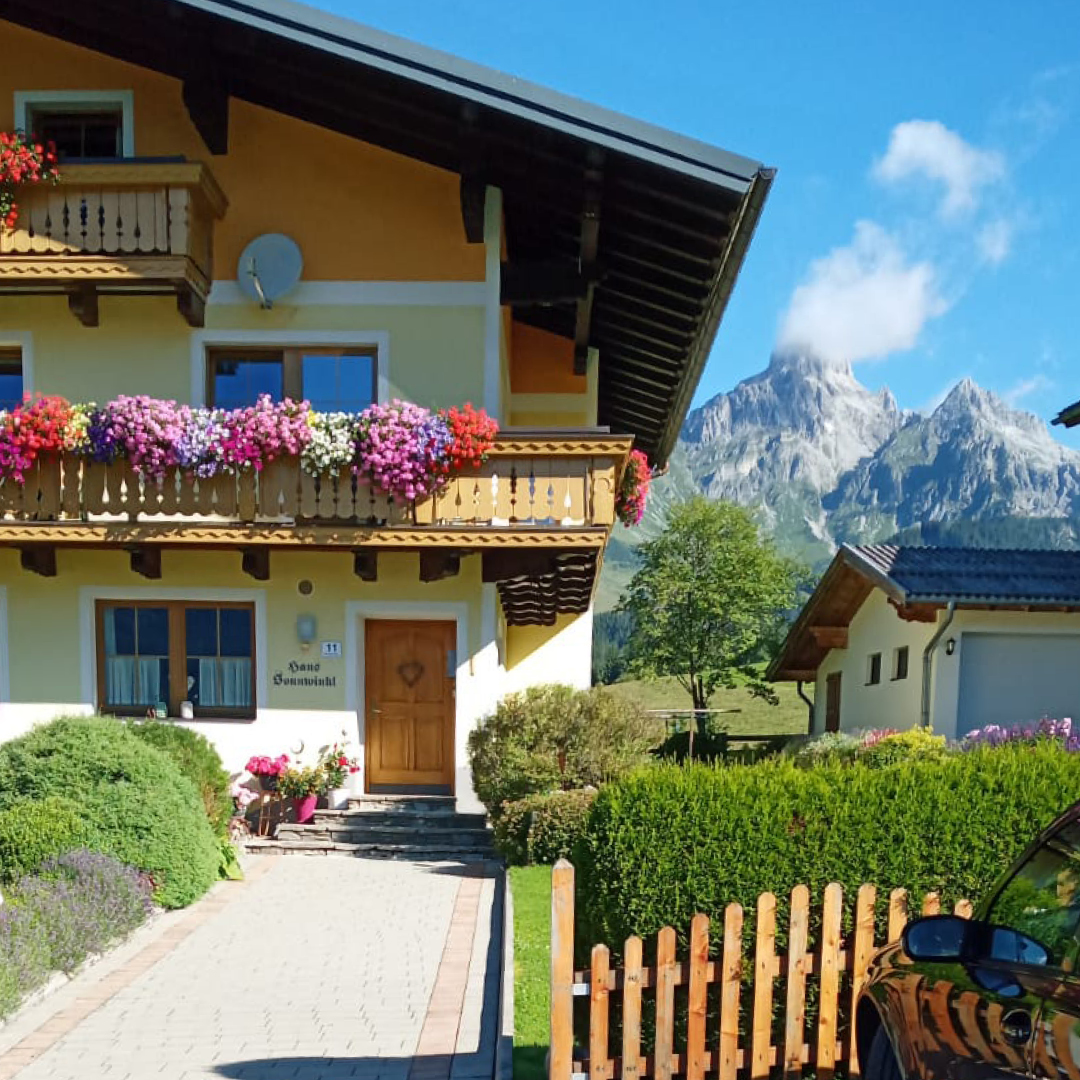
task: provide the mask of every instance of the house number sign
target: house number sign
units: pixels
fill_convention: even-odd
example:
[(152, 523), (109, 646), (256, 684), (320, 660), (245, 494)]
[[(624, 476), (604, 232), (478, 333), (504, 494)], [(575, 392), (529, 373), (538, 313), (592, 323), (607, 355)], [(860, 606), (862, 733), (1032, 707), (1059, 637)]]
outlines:
[(321, 654), (323, 658), (340, 658), (342, 655), (342, 643), (339, 641), (323, 641), (321, 644)]

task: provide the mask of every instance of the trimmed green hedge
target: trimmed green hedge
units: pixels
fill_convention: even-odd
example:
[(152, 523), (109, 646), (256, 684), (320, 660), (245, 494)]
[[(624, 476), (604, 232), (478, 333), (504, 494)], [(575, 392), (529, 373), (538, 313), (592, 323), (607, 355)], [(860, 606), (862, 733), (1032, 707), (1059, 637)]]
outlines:
[(140, 739), (166, 753), (188, 779), (192, 781), (200, 795), (207, 816), (216, 835), (226, 837), (233, 812), (233, 801), (229, 793), (230, 778), (216, 749), (204, 735), (174, 724), (150, 720), (130, 724), (130, 730)]
[(85, 844), (87, 832), (78, 803), (71, 799), (60, 797), (48, 797), (42, 800), (18, 799), (0, 813), (0, 882), (11, 883), (28, 874), (35, 872), (46, 859), (65, 854)]
[(584, 830), (591, 805), (596, 796), (595, 788), (535, 795), (503, 804), (502, 813), (494, 825), (495, 844), (510, 865), (552, 864), (560, 858), (568, 857)]
[(218, 876), (219, 849), (197, 790), (167, 755), (139, 739), (121, 721), (97, 716), (56, 719), (0, 746), (0, 812), (23, 799), (41, 800), (58, 795), (77, 802), (88, 831), (88, 846), (148, 873), (155, 883), (155, 900), (167, 907), (183, 907), (203, 895)]
[(1059, 743), (1042, 742), (903, 760), (893, 764), (830, 764), (801, 769), (784, 757), (745, 767), (659, 766), (612, 783), (600, 791), (572, 857), (577, 869), (578, 923), (582, 942), (606, 942), (616, 951), (629, 934), (649, 935), (669, 923), (684, 934), (695, 911), (710, 914), (718, 931), (725, 905), (734, 901), (753, 911), (759, 893), (771, 890), (783, 901), (795, 884), (804, 883), (819, 898), (828, 882), (840, 881), (849, 897), (866, 881), (884, 890), (905, 886), (914, 896), (938, 890), (947, 906), (959, 898), (979, 899), (1039, 830), (1080, 797), (1080, 753), (1067, 753)]

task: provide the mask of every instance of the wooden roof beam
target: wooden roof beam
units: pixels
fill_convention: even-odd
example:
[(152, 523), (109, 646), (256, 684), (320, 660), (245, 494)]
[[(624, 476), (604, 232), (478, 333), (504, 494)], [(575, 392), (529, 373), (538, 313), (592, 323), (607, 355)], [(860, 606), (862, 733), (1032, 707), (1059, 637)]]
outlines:
[(585, 196), (583, 202), (579, 258), (579, 269), (587, 276), (585, 294), (577, 299), (575, 317), (574, 344), (574, 374), (586, 375), (592, 322), (592, 314), (596, 281), (594, 273), (599, 243), (602, 185), (601, 157), (599, 151), (594, 151), (586, 177)]
[(816, 644), (822, 649), (846, 649), (848, 645), (848, 626), (831, 626), (811, 625), (808, 629)]

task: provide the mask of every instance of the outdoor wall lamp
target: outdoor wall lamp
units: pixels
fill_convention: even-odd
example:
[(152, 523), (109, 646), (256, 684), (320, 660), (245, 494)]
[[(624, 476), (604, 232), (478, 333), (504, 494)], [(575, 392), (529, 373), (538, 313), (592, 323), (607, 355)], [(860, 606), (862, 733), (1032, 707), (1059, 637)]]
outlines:
[(945, 643), (945, 651), (946, 655), (951, 656), (954, 654), (956, 646), (956, 639), (950, 636)]
[(314, 615), (306, 614), (302, 614), (297, 617), (296, 628), (297, 637), (302, 649), (307, 650), (315, 640), (317, 636), (317, 621)]

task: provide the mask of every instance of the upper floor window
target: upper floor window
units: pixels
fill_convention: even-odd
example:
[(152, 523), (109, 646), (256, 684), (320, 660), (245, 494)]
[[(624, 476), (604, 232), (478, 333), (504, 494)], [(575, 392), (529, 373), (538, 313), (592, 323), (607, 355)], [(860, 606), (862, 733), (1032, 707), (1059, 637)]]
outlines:
[(24, 396), (23, 381), (22, 356), (20, 348), (10, 348), (0, 347), (0, 409), (9, 410), (22, 402)]
[(130, 91), (42, 91), (15, 93), (16, 127), (32, 133), (40, 140), (54, 142), (60, 162), (74, 162), (92, 160), (113, 160), (134, 156), (132, 95)]
[(54, 142), (59, 162), (67, 162), (89, 159), (116, 159), (122, 157), (122, 114), (117, 110), (79, 110), (43, 107), (33, 109), (29, 119), (30, 130), (43, 142)]
[(207, 403), (222, 408), (235, 408), (254, 404), (260, 395), (267, 394), (275, 401), (288, 397), (294, 400), (307, 400), (319, 412), (359, 412), (377, 400), (377, 363), (375, 350), (360, 348), (297, 348), (275, 349), (214, 349), (208, 355)]

